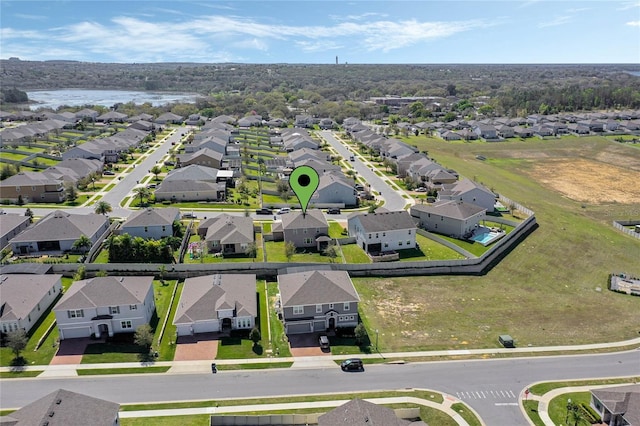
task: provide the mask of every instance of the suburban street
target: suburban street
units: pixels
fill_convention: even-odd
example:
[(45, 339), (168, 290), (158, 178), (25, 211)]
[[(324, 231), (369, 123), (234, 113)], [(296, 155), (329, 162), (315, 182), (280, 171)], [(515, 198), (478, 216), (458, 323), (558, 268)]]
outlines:
[(517, 404), (518, 396), (529, 385), (537, 381), (594, 378), (640, 375), (640, 350), (619, 353), (487, 360), (441, 361), (400, 365), (368, 365), (363, 373), (346, 373), (337, 368), (281, 369), (253, 371), (223, 371), (216, 374), (152, 374), (61, 378), (34, 378), (3, 380), (0, 396), (0, 406), (4, 408), (19, 407), (56, 389), (62, 388), (121, 403), (130, 403), (290, 395), (321, 393), (350, 392), (387, 389), (423, 388), (446, 393), (462, 400), (477, 410), (487, 425), (527, 425)]

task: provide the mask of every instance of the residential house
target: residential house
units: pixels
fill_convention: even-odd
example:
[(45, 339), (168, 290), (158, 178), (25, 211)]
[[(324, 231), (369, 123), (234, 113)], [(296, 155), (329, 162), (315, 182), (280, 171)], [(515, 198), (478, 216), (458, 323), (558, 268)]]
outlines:
[(148, 208), (139, 210), (130, 215), (127, 219), (121, 226), (118, 231), (121, 234), (128, 234), (133, 237), (141, 237), (147, 239), (153, 239), (158, 240), (164, 237), (169, 237), (173, 236), (173, 223), (180, 220), (180, 210), (177, 208), (169, 207), (167, 208)]
[(80, 120), (95, 121), (100, 114), (96, 111), (92, 109), (85, 108), (75, 113), (76, 118)]
[(533, 132), (530, 128), (518, 126), (515, 126), (513, 130), (514, 134), (516, 137), (525, 138), (531, 137), (533, 136)]
[(99, 214), (74, 214), (63, 211), (53, 211), (9, 241), (13, 253), (18, 255), (31, 254), (61, 253), (73, 250), (73, 243), (84, 235), (94, 244), (105, 234), (109, 227), (109, 218)]
[(0, 424), (8, 426), (71, 426), (80, 425), (103, 426), (119, 426), (119, 404), (63, 389), (58, 389), (31, 403), (5, 416), (0, 416)]
[(210, 167), (220, 169), (222, 166), (222, 162), (224, 154), (208, 148), (203, 148), (195, 152), (176, 155), (177, 162), (179, 167), (185, 167), (191, 165), (196, 165)]
[(552, 136), (553, 134), (553, 129), (545, 123), (544, 124), (531, 126), (531, 130), (532, 130), (534, 135), (536, 135), (540, 137), (545, 137)]
[(62, 275), (47, 274), (43, 275), (27, 274), (12, 274), (8, 275), (0, 275), (0, 331), (5, 334), (21, 329), (28, 333), (42, 315), (62, 292), (61, 279)]
[(252, 329), (256, 324), (256, 318), (258, 314), (258, 301), (256, 293), (256, 274), (217, 274), (190, 278), (185, 280), (176, 311), (173, 323), (176, 327), (177, 336), (189, 336), (197, 333), (216, 332), (224, 332), (232, 330)]
[(472, 129), (480, 138), (489, 140), (498, 138), (497, 130), (493, 125), (483, 124), (478, 124)]
[(348, 226), (349, 236), (356, 238), (356, 244), (368, 253), (378, 253), (388, 251), (408, 249), (412, 249), (416, 247), (416, 225), (410, 214), (406, 211), (395, 211), (379, 213), (372, 213), (352, 214), (348, 219)]
[(418, 219), (420, 227), (428, 231), (450, 236), (457, 238), (464, 238), (477, 228), (480, 221), (485, 217), (486, 209), (482, 207), (462, 201), (439, 201), (432, 204), (419, 204), (415, 205), (410, 208), (410, 215)]
[(323, 118), (319, 120), (318, 124), (320, 128), (321, 129), (325, 130), (329, 129), (333, 129), (337, 127), (337, 125), (334, 120), (333, 120), (329, 118)]
[(504, 124), (505, 125), (500, 125), (496, 126), (497, 135), (500, 137), (505, 138), (509, 138), (514, 137), (514, 127)]
[(390, 408), (360, 399), (352, 399), (352, 400), (318, 417), (318, 426), (353, 425), (353, 426), (370, 425), (399, 426), (419, 425), (427, 426), (422, 422), (414, 422), (397, 417), (394, 410)]
[(291, 242), (298, 248), (314, 248), (319, 251), (326, 247), (331, 240), (328, 236), (328, 230), (329, 226), (323, 213), (317, 209), (307, 209), (306, 214), (304, 214), (300, 211), (291, 212), (287, 214), (283, 215), (280, 222), (275, 222), (272, 229), (274, 240), (283, 240), (286, 242)]
[(281, 311), (286, 334), (294, 334), (320, 332), (342, 328), (355, 327), (358, 323), (358, 305), (360, 298), (347, 271), (312, 270), (304, 272), (278, 275), (278, 286), (280, 295)]
[(12, 239), (25, 229), (30, 225), (30, 217), (16, 214), (8, 214), (0, 210), (0, 250), (6, 247), (11, 239)]
[(449, 200), (462, 201), (480, 206), (489, 212), (493, 212), (496, 201), (496, 195), (490, 190), (483, 185), (469, 179), (462, 179), (450, 185), (444, 185), (443, 189), (438, 192), (438, 200)]
[(325, 173), (320, 175), (318, 187), (311, 198), (310, 203), (316, 207), (352, 207), (357, 205), (358, 201), (357, 196), (357, 192), (354, 188), (354, 181), (346, 177), (340, 173)]
[(296, 161), (295, 165), (296, 167), (303, 166), (307, 166), (311, 167), (318, 172), (319, 176), (326, 173), (341, 173), (341, 167), (337, 165), (324, 161), (317, 160), (313, 159), (308, 159), (304, 160)]
[(462, 138), (459, 134), (453, 131), (450, 131), (444, 128), (439, 130), (442, 132), (438, 132), (439, 136), (446, 141), (461, 140)]
[(200, 223), (197, 231), (200, 238), (206, 242), (207, 248), (210, 253), (216, 253), (221, 252), (225, 254), (244, 254), (249, 245), (255, 242), (255, 237), (253, 221), (250, 217), (230, 216), (232, 215), (224, 214), (208, 219)]
[(185, 124), (188, 125), (196, 126), (203, 125), (207, 118), (206, 116), (202, 116), (199, 114), (190, 114), (186, 120), (185, 119)]
[(262, 126), (262, 116), (258, 115), (249, 115), (241, 118), (237, 121), (238, 127), (244, 128), (257, 127)]
[(294, 127), (299, 128), (308, 128), (313, 127), (314, 121), (315, 121), (312, 116), (304, 114), (300, 114), (295, 116)]
[(40, 172), (33, 172), (28, 171), (18, 173), (0, 182), (0, 200), (6, 200), (12, 203), (59, 203), (65, 200), (64, 182), (62, 180), (48, 176)]
[(289, 153), (288, 156), (292, 163), (296, 165), (301, 161), (312, 159), (319, 161), (331, 162), (331, 155), (327, 152), (312, 149), (308, 148), (302, 148), (297, 150), (296, 150)]
[(130, 123), (134, 123), (138, 121), (142, 121), (151, 122), (153, 119), (153, 115), (148, 114), (144, 113), (141, 113), (141, 114), (133, 116), (127, 118), (126, 121)]
[(591, 390), (591, 397), (590, 406), (600, 415), (603, 424), (610, 426), (636, 426), (640, 425), (640, 384), (634, 384), (632, 385), (600, 388)]
[(101, 122), (109, 123), (112, 122), (121, 122), (121, 123), (125, 121), (128, 115), (114, 111), (110, 111), (101, 115), (96, 118), (96, 121)]
[(107, 277), (97, 277), (74, 282), (53, 309), (55, 314), (61, 340), (65, 339), (89, 337), (93, 335), (97, 338), (104, 336), (112, 337), (115, 333), (134, 333), (142, 324), (148, 324), (155, 312), (155, 306), (153, 286), (153, 276), (111, 276)]
[(189, 165), (189, 166), (172, 170), (165, 178), (158, 187), (155, 192), (155, 197), (157, 201), (167, 200), (182, 201), (215, 201), (224, 200), (226, 196), (226, 184), (221, 182), (220, 171), (214, 168), (197, 165)]
[(167, 112), (160, 115), (160, 116), (155, 119), (155, 123), (160, 124), (180, 124), (184, 121), (184, 117), (181, 116), (170, 112)]
[(133, 129), (141, 130), (143, 131), (150, 132), (155, 129), (155, 125), (152, 122), (144, 120), (139, 120), (137, 121), (132, 123), (129, 127)]

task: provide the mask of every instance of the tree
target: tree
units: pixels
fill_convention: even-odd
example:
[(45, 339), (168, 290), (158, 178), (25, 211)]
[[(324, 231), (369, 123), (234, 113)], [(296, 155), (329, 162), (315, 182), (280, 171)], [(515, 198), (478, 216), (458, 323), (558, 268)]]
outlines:
[(286, 241), (288, 242), (285, 242), (285, 255), (287, 259), (287, 261), (291, 261), (291, 259), (296, 252), (296, 247), (294, 243), (290, 241)]
[(261, 334), (258, 328), (256, 327), (255, 327), (250, 331), (249, 338), (256, 346), (260, 341), (261, 339)]
[(158, 179), (158, 175), (162, 173), (162, 168), (159, 166), (158, 165), (154, 165), (150, 170), (151, 173), (154, 174), (156, 182)]
[(31, 209), (29, 208), (27, 208), (24, 215), (29, 217), (29, 222), (32, 223), (33, 223), (33, 219), (34, 215)]
[(100, 270), (96, 272), (95, 276), (98, 277), (106, 277), (108, 276), (108, 272), (105, 270)]
[(164, 286), (165, 283), (165, 280), (164, 280), (167, 270), (166, 266), (165, 264), (161, 264), (158, 268), (159, 276), (159, 278), (161, 282)]
[(7, 334), (7, 345), (12, 351), (14, 353), (15, 359), (20, 359), (20, 354), (26, 347), (28, 342), (28, 338), (26, 333), (24, 329), (18, 329)]
[(90, 248), (92, 244), (92, 240), (87, 237), (88, 236), (82, 235), (71, 245), (74, 250), (78, 250), (84, 253), (86, 253)]
[(79, 281), (82, 280), (86, 278), (86, 268), (83, 264), (82, 266), (79, 266), (76, 272), (73, 277), (74, 282), (75, 281)]
[(360, 323), (355, 327), (354, 331), (355, 337), (355, 341), (356, 345), (362, 345), (365, 341), (368, 335), (368, 334), (365, 327), (363, 324), (364, 323)]
[(96, 214), (100, 214), (105, 215), (108, 213), (112, 212), (112, 207), (107, 201), (101, 200), (96, 205), (94, 211)]
[(323, 251), (324, 255), (330, 258), (330, 263), (334, 263), (336, 258), (338, 257), (338, 249), (336, 245), (334, 244), (329, 244)]
[(141, 207), (144, 203), (144, 200), (150, 196), (151, 195), (150, 190), (143, 186), (141, 186), (133, 189), (133, 193), (140, 198), (140, 203)]
[(154, 334), (149, 324), (146, 324), (139, 326), (135, 332), (134, 337), (134, 343), (148, 350), (149, 350), (153, 342)]
[(74, 184), (70, 182), (68, 182), (65, 186), (65, 196), (68, 201), (73, 202), (77, 199), (78, 196), (76, 188)]
[(248, 257), (255, 258), (257, 254), (257, 250), (258, 248), (255, 242), (250, 242), (245, 250), (245, 253)]

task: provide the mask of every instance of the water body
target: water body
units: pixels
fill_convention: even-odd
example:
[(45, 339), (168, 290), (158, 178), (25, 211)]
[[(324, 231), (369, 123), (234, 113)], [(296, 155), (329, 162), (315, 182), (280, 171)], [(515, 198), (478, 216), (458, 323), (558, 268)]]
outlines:
[(63, 105), (72, 106), (98, 105), (110, 107), (117, 103), (125, 103), (132, 102), (136, 104), (150, 103), (154, 106), (160, 106), (176, 102), (185, 103), (196, 103), (197, 94), (162, 92), (130, 91), (120, 90), (96, 90), (74, 89), (62, 89), (60, 90), (53, 90), (33, 91), (27, 92), (29, 100), (36, 103), (30, 104), (30, 109), (35, 110), (41, 108), (48, 108), (55, 109)]
[(640, 71), (624, 71), (627, 73), (631, 75), (640, 77)]

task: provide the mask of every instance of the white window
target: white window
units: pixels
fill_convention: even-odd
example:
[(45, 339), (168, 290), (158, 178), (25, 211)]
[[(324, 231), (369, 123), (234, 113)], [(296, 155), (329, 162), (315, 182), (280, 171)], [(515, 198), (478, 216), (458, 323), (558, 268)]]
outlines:
[(69, 310), (67, 311), (68, 315), (68, 318), (82, 318), (84, 317), (84, 313), (82, 309), (78, 310)]
[(411, 235), (411, 230), (408, 230), (408, 234)]
[(350, 303), (348, 302), (344, 302), (343, 305), (343, 310), (345, 311), (349, 311), (350, 309)]
[(304, 244), (311, 244), (313, 243), (313, 239), (311, 238), (304, 238)]
[(408, 245), (410, 245), (411, 241), (410, 243), (410, 240), (407, 240), (406, 243)]
[(302, 315), (304, 312), (304, 307), (302, 306), (294, 306), (293, 309), (293, 314), (296, 315)]
[(132, 327), (132, 322), (129, 320), (125, 320), (127, 321), (121, 321), (121, 328), (124, 329), (131, 329)]
[(6, 335), (7, 331), (7, 328), (5, 323), (3, 323), (2, 326), (3, 331)]
[(165, 232), (166, 231), (166, 227), (164, 224), (162, 227), (162, 232)]
[(398, 245), (401, 246), (403, 245), (402, 241), (399, 241)]
[(113, 307), (109, 307), (109, 311), (111, 315), (119, 314), (120, 312), (119, 306), (115, 306)]
[(131, 310), (137, 310), (137, 305), (133, 304), (135, 305), (130, 305), (129, 308)]
[(384, 245), (385, 249), (386, 248), (388, 247), (388, 243), (385, 242)]
[(316, 313), (322, 313), (322, 304), (317, 304), (316, 307)]
[(329, 309), (334, 309), (334, 304), (332, 303), (329, 304)]

